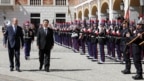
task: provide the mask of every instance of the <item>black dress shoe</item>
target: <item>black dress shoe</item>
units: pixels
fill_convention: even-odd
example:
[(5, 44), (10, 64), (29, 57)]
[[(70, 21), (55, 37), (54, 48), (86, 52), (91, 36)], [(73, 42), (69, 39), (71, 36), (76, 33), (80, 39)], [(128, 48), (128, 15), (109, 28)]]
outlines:
[(141, 75), (136, 75), (131, 77), (135, 80), (139, 80), (143, 79), (143, 76)]
[(131, 74), (130, 70), (122, 70), (121, 72), (124, 74)]
[(41, 67), (40, 65), (39, 70), (42, 70), (42, 66)]
[(17, 73), (18, 72), (20, 72), (22, 71), (18, 68), (16, 68)]
[(47, 69), (46, 67), (45, 71), (48, 72), (50, 72), (48, 67)]
[(14, 71), (14, 69), (12, 68), (10, 68), (10, 71)]
[(47, 70), (44, 71), (46, 72), (50, 72), (49, 69)]

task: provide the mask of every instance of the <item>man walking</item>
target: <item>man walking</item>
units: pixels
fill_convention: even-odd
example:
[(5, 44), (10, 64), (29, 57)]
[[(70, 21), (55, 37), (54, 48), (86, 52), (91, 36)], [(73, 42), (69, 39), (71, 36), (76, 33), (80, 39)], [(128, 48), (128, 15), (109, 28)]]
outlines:
[(12, 25), (8, 26), (5, 33), (4, 38), (4, 46), (6, 47), (8, 41), (8, 51), (9, 55), (10, 67), (10, 71), (14, 71), (14, 56), (15, 58), (15, 66), (17, 71), (20, 72), (21, 72), (20, 67), (20, 44), (22, 44), (22, 48), (24, 44), (23, 35), (22, 29), (19, 25), (18, 27), (18, 22), (17, 18), (13, 18), (12, 23)]
[(49, 72), (50, 62), (50, 54), (52, 47), (53, 49), (54, 43), (53, 34), (53, 30), (47, 26), (49, 25), (49, 20), (45, 19), (43, 21), (43, 26), (42, 27), (38, 29), (37, 38), (37, 45), (39, 49), (39, 59), (40, 65), (39, 70), (42, 70), (43, 64), (44, 64), (45, 71), (48, 72)]

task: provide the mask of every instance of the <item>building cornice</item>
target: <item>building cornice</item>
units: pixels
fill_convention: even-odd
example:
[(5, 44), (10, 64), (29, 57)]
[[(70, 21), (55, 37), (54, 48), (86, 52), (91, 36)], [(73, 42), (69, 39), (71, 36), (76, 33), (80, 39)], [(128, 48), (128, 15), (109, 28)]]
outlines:
[(91, 2), (92, 1), (94, 0), (88, 0), (74, 7), (75, 8), (77, 8), (86, 4)]

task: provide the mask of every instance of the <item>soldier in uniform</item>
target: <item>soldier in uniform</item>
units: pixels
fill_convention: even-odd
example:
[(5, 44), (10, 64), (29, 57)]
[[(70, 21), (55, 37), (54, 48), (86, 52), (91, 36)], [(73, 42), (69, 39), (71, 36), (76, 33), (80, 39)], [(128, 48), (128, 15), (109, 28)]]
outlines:
[(111, 57), (111, 56), (110, 53), (111, 55), (110, 42), (111, 37), (110, 34), (111, 30), (110, 25), (111, 25), (111, 21), (107, 21), (106, 34), (106, 38), (107, 42), (106, 40), (107, 52), (107, 57)]
[(122, 24), (122, 28), (121, 35), (122, 36), (121, 41), (121, 47), (122, 45), (121, 50), (123, 52), (123, 56), (125, 63), (125, 69), (121, 71), (123, 74), (130, 74), (131, 72), (130, 73), (131, 65), (130, 54), (130, 50), (128, 45), (125, 44), (128, 43), (130, 40), (130, 36), (132, 36), (132, 34), (129, 28), (129, 22), (125, 20), (124, 20)]
[(79, 38), (81, 47), (81, 55), (85, 54), (86, 53), (85, 49), (85, 45), (86, 33), (85, 35), (86, 29), (84, 21), (81, 21), (81, 28), (79, 36), (80, 34)]
[(142, 37), (141, 33), (144, 32), (144, 30), (142, 28), (142, 23), (139, 22), (136, 27), (135, 33), (134, 31), (132, 38), (131, 36), (131, 40), (132, 39), (137, 36), (139, 36), (139, 38), (135, 41), (132, 43), (132, 49), (133, 57), (134, 65), (136, 69), (136, 75), (132, 77), (132, 78), (136, 80), (143, 79), (142, 73), (143, 74), (141, 59), (141, 53), (142, 47), (138, 44), (143, 41), (143, 37)]
[(29, 25), (31, 25), (29, 23), (25, 23), (25, 26), (23, 30), (24, 36), (24, 47), (25, 59), (28, 60), (30, 56), (31, 46), (32, 41), (33, 43), (34, 37), (34, 33), (32, 29), (31, 29)]
[(87, 54), (88, 59), (92, 59), (93, 58), (92, 49), (91, 37), (92, 29), (90, 20), (87, 20), (87, 31), (86, 40), (88, 52), (88, 56)]
[[(4, 22), (4, 26), (2, 27), (2, 31), (3, 37), (5, 33), (7, 28), (6, 24)], [(3, 39), (4, 41), (4, 38)]]
[(75, 25), (73, 25), (73, 29), (71, 37), (72, 37), (73, 50), (75, 52), (79, 52), (79, 40), (78, 42), (79, 36), (79, 31), (77, 23), (77, 21), (75, 21)]
[(121, 32), (120, 34), (121, 30), (121, 20), (117, 20), (117, 25), (115, 29), (116, 33), (115, 38), (115, 43), (117, 56), (116, 60), (117, 62), (121, 62), (122, 60), (122, 53), (120, 49), (121, 48), (120, 44), (121, 36)]
[(98, 35), (98, 22), (100, 21), (96, 20), (93, 20), (92, 23), (92, 28), (91, 39), (92, 49), (92, 53), (93, 57), (92, 61), (97, 61), (98, 59), (98, 51), (97, 47), (98, 41), (97, 39)]
[(104, 50), (105, 40), (106, 42), (105, 37), (106, 33), (105, 24), (105, 20), (102, 20), (100, 26), (101, 24), (99, 31), (99, 35), (98, 40), (100, 52), (100, 58), (98, 63), (101, 64), (103, 64), (105, 61), (105, 51)]

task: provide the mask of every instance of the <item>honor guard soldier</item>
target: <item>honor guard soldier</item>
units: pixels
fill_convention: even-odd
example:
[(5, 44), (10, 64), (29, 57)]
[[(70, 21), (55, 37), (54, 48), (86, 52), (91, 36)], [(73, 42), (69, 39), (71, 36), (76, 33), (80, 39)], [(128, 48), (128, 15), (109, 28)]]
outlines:
[[(2, 31), (3, 37), (5, 33), (7, 28), (6, 24), (4, 22), (4, 26), (2, 27)], [(4, 41), (4, 38), (3, 39)]]
[(142, 28), (142, 24), (143, 23), (139, 22), (136, 27), (135, 33), (134, 31), (132, 38), (131, 36), (132, 41), (134, 37), (135, 38), (137, 35), (139, 38), (137, 40), (132, 43), (132, 49), (133, 57), (134, 65), (136, 69), (136, 75), (132, 77), (132, 78), (136, 80), (143, 79), (142, 73), (143, 74), (141, 59), (141, 53), (142, 47), (138, 44), (143, 41), (143, 35), (142, 37), (141, 33), (144, 32), (144, 30)]
[(121, 34), (122, 32), (121, 37), (122, 35), (121, 42), (121, 47), (122, 45), (121, 49), (123, 53), (123, 57), (125, 62), (125, 69), (121, 71), (123, 74), (130, 74), (131, 72), (130, 73), (131, 65), (130, 54), (130, 50), (128, 45), (126, 45), (130, 40), (130, 36), (132, 36), (132, 34), (129, 28), (129, 22), (125, 20), (124, 20), (122, 24), (122, 29)]
[(116, 25), (116, 20), (113, 20), (112, 23), (110, 30), (110, 40), (109, 38), (110, 46), (110, 53), (111, 57), (110, 58), (114, 60), (115, 60), (115, 42), (114, 44), (115, 40), (115, 37), (116, 33), (115, 29)]
[(25, 25), (23, 32), (24, 34), (24, 48), (25, 58), (27, 61), (30, 57), (31, 45), (31, 44), (34, 40), (34, 33), (30, 27), (30, 23), (26, 22)]
[(84, 55), (86, 53), (85, 48), (86, 35), (85, 31), (86, 33), (86, 28), (85, 21), (81, 21), (80, 24), (81, 24), (81, 28), (80, 32), (79, 37), (81, 48), (81, 53), (80, 51), (81, 55)]
[[(131, 19), (129, 26), (130, 31), (131, 31), (133, 34), (134, 30), (136, 30), (136, 25), (134, 21), (132, 20)], [(130, 58), (132, 58), (132, 54), (133, 56), (132, 51), (132, 44), (129, 45), (130, 53)]]
[(96, 20), (93, 20), (92, 22), (91, 20), (92, 26), (91, 39), (92, 49), (92, 53), (93, 57), (92, 61), (97, 61), (98, 59), (98, 51), (97, 47), (98, 41), (97, 39), (98, 35), (98, 22), (100, 21)]
[(106, 33), (105, 24), (105, 20), (101, 20), (99, 31), (99, 35), (98, 40), (100, 52), (100, 58), (98, 63), (101, 64), (103, 64), (105, 61), (105, 54), (104, 47), (105, 43), (106, 39), (105, 41), (106, 36), (105, 38)]
[(62, 44), (63, 41), (62, 40), (62, 23), (59, 23), (59, 43), (62, 47), (63, 42)]
[(91, 37), (92, 27), (91, 29), (91, 24), (90, 20), (87, 20), (86, 22), (87, 26), (87, 30), (86, 43), (87, 43), (88, 55), (87, 54), (88, 59), (92, 59), (93, 57), (92, 52), (92, 48)]
[(72, 36), (71, 34), (72, 39), (73, 51), (75, 52), (79, 52), (79, 41), (78, 43), (79, 36), (79, 32), (77, 20), (75, 20), (73, 27)]
[(68, 44), (68, 48), (71, 48), (72, 47), (71, 42), (71, 31), (70, 26), (70, 22), (67, 22), (67, 27), (66, 31), (67, 29), (67, 34)]
[(64, 45), (62, 46), (67, 47), (68, 40), (67, 39), (67, 33), (66, 28), (67, 30), (66, 22), (64, 22), (63, 25), (63, 43)]
[(111, 54), (110, 41), (111, 37), (110, 34), (111, 30), (110, 25), (111, 27), (111, 21), (109, 19), (106, 24), (107, 28), (106, 26), (106, 38), (107, 42), (106, 40), (107, 52), (107, 56), (110, 57), (112, 56), (109, 54)]
[(120, 49), (121, 48), (120, 44), (121, 36), (121, 20), (117, 20), (117, 24), (115, 29), (116, 33), (115, 38), (115, 43), (117, 56), (116, 60), (117, 62), (121, 62), (122, 60), (122, 53)]

